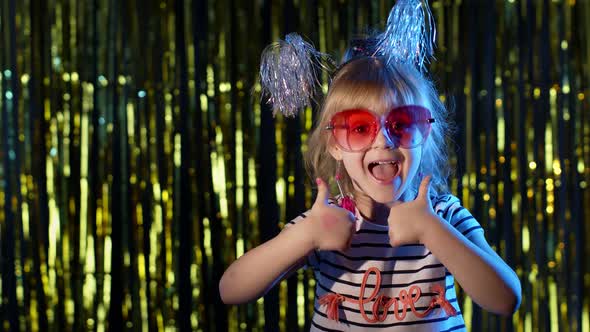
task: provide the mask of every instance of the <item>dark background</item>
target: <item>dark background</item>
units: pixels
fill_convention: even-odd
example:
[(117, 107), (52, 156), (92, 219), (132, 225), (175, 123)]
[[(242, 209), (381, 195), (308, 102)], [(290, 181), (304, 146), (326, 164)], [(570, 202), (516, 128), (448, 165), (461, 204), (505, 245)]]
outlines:
[[(220, 302), (217, 286), (224, 269), (240, 254), (277, 234), (283, 224), (312, 205), (312, 187), (303, 169), (301, 155), (316, 109), (305, 110), (295, 121), (273, 116), (267, 106), (259, 103), (257, 80), (259, 57), (265, 46), (290, 32), (299, 32), (322, 51), (339, 58), (350, 37), (371, 27), (382, 29), (394, 1), (294, 0), (159, 0), (52, 0), (2, 0), (0, 8), (0, 329), (8, 331), (157, 330), (171, 329), (213, 331), (295, 331), (307, 328), (315, 294), (310, 273), (302, 271), (254, 304), (227, 307)], [(460, 292), (460, 301), (467, 326), (474, 331), (589, 331), (590, 257), (589, 231), (590, 131), (589, 97), (590, 1), (542, 0), (475, 1), (439, 0), (430, 3), (438, 27), (436, 61), (429, 67), (458, 127), (449, 144), (456, 171), (451, 182), (452, 190), (484, 226), (489, 242), (518, 274), (523, 285), (523, 303), (513, 318), (502, 319), (482, 311)]]

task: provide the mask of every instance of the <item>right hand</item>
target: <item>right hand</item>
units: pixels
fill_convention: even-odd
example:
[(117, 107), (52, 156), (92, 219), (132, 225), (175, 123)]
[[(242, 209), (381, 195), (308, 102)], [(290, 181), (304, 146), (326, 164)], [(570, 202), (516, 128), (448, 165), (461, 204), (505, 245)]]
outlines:
[(323, 250), (334, 250), (343, 251), (349, 248), (352, 240), (352, 237), (356, 230), (355, 223), (356, 218), (352, 213), (334, 204), (328, 204), (329, 193), (326, 183), (321, 179), (317, 177), (316, 182), (318, 185), (318, 193), (309, 215), (311, 221), (314, 225), (312, 233), (313, 244), (316, 249)]

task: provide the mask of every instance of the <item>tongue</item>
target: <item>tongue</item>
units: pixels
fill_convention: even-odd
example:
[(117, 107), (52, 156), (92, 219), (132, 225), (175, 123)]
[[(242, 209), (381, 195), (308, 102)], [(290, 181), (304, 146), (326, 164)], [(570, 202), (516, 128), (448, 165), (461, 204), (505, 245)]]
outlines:
[(396, 164), (380, 164), (373, 167), (372, 172), (373, 175), (376, 179), (386, 181), (384, 180), (389, 180), (396, 176), (398, 169), (398, 165)]

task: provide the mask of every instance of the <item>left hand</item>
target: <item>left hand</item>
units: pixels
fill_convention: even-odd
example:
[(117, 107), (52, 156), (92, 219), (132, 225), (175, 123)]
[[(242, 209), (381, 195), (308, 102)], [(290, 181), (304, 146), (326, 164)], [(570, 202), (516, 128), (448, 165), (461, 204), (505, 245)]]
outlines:
[(402, 203), (391, 207), (388, 219), (389, 231), (389, 241), (392, 247), (398, 246), (406, 244), (422, 243), (422, 235), (428, 224), (432, 219), (437, 217), (433, 209), (429, 196), (429, 192), (431, 176), (426, 176), (422, 181), (420, 185), (418, 195), (415, 200)]

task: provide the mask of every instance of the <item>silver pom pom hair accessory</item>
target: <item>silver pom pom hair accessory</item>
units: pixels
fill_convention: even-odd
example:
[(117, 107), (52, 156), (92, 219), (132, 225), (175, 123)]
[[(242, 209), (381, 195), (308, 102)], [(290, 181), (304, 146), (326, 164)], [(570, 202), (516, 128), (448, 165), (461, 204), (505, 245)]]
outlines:
[[(328, 55), (321, 53), (295, 33), (287, 34), (285, 39), (267, 46), (261, 57), (260, 78), (262, 89), (261, 99), (273, 107), (273, 116), (279, 111), (287, 117), (294, 117), (300, 109), (312, 105), (315, 95), (320, 91), (321, 84), (318, 79), (318, 74), (322, 69), (335, 74), (346, 62), (334, 70), (334, 62)], [(398, 0), (389, 14), (385, 32), (374, 39), (352, 41), (353, 48), (345, 62), (360, 56), (377, 56), (384, 57), (387, 65), (397, 62), (415, 65), (422, 73), (426, 72), (426, 65), (433, 56), (436, 32), (435, 23), (428, 5), (428, 0)]]
[(434, 19), (428, 5), (428, 0), (398, 0), (389, 15), (385, 32), (379, 36), (374, 55), (383, 55), (386, 59), (386, 63), (389, 64), (394, 61), (416, 65), (422, 73), (426, 72), (425, 64), (428, 63), (433, 56), (436, 36), (436, 29)]
[(262, 90), (261, 98), (273, 107), (273, 116), (279, 111), (286, 117), (294, 117), (300, 109), (311, 106), (316, 94), (321, 87), (321, 83), (318, 78), (318, 73), (322, 70), (332, 71), (333, 61), (329, 56), (318, 51), (309, 43), (305, 41), (296, 33), (289, 33), (284, 40), (280, 40), (266, 47), (261, 56), (260, 79)]

